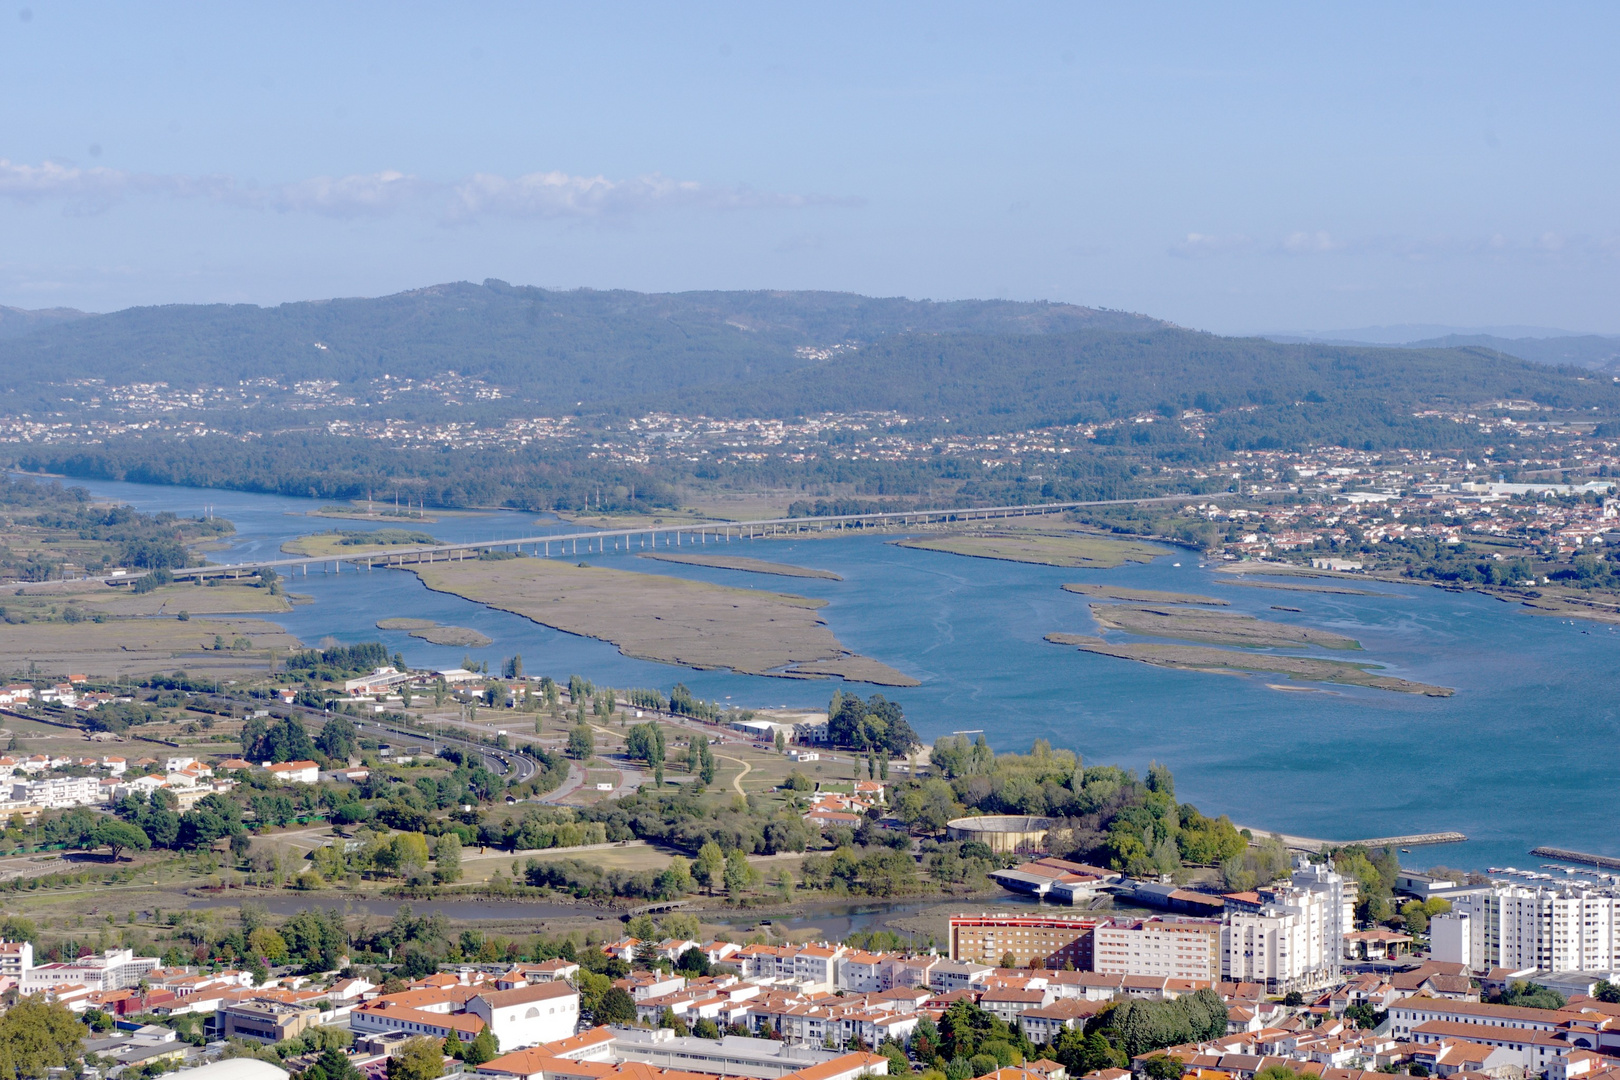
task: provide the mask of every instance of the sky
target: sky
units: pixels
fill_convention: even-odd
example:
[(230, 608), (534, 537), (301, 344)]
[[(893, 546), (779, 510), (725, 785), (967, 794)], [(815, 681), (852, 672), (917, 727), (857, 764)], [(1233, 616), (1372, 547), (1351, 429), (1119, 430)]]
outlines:
[(0, 135), (0, 305), (106, 311), (139, 304), (284, 301), (387, 293), (452, 280), (639, 290), (824, 289), (909, 297), (1041, 299), (1136, 311), (1219, 333), (1346, 328), (1373, 324), (1524, 325), (1620, 333), (1620, 87), (1613, 56), (1620, 14), (1617, 4), (842, 4), (150, 4), (1, 2)]

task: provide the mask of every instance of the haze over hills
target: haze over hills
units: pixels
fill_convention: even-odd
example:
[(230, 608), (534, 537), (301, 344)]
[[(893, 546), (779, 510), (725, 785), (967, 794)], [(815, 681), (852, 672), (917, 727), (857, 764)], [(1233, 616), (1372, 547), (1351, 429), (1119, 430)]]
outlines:
[(1411, 348), (1484, 348), (1536, 363), (1556, 365), (1565, 364), (1612, 372), (1620, 369), (1620, 337), (1541, 327), (1521, 326), (1498, 326), (1467, 328), (1425, 324), (1387, 325), (1348, 330), (1269, 333), (1261, 336), (1283, 343), (1372, 344)]
[(1451, 348), (1472, 347), (1485, 348), (1532, 362), (1554, 365), (1573, 365), (1612, 373), (1620, 370), (1620, 338), (1592, 335), (1575, 335), (1540, 338), (1533, 337), (1508, 339), (1482, 334), (1453, 334), (1437, 338), (1412, 342), (1408, 348)]
[(1588, 336), (1587, 332), (1525, 325), (1502, 325), (1463, 327), (1440, 324), (1408, 323), (1333, 330), (1270, 331), (1257, 335), (1280, 341), (1296, 342), (1305, 341), (1391, 345), (1396, 346), (1456, 335), (1482, 335), (1506, 339), (1575, 337)]
[(27, 309), (0, 306), (0, 339), (23, 336), (47, 327), (91, 317), (88, 313), (69, 308)]

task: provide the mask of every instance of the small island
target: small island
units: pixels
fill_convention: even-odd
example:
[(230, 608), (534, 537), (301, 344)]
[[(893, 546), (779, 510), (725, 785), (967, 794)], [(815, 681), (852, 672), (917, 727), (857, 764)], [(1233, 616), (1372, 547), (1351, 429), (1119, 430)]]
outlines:
[(1065, 591), (1101, 600), (1119, 601), (1137, 603), (1182, 604), (1208, 606), (1229, 606), (1230, 601), (1196, 594), (1189, 594), (1164, 591), (1127, 588), (1104, 584), (1078, 583), (1066, 583), (1061, 587)]
[(885, 686), (916, 686), (919, 681), (878, 661), (846, 650), (817, 613), (826, 601), (796, 595), (716, 585), (683, 578), (528, 558), (409, 565), (428, 588), (512, 612), (561, 631), (609, 641), (627, 656), (701, 669), (727, 668), (740, 673), (796, 678), (841, 677)]
[(801, 578), (813, 578), (837, 581), (844, 580), (841, 576), (830, 571), (802, 567), (742, 556), (696, 554), (690, 555), (645, 552), (636, 557), (666, 562), (755, 573)]
[(390, 618), (377, 621), (376, 625), (379, 629), (408, 631), (410, 636), (438, 645), (483, 648), (493, 643), (493, 639), (477, 631), (468, 628), (442, 625), (432, 620), (413, 618)]
[(914, 537), (892, 541), (895, 546), (982, 558), (1072, 568), (1110, 569), (1131, 561), (1144, 563), (1171, 552), (1166, 547), (1137, 540), (1125, 540), (1069, 530), (1026, 530), (999, 529), (958, 533), (935, 537)]
[(1248, 653), (1200, 646), (1147, 643), (1112, 643), (1093, 636), (1052, 632), (1044, 637), (1050, 643), (1074, 646), (1085, 652), (1135, 661), (1161, 667), (1213, 672), (1279, 674), (1306, 681), (1336, 683), (1434, 697), (1450, 697), (1453, 689), (1377, 674), (1371, 670), (1375, 665), (1303, 657)]
[(1252, 616), (1161, 606), (1092, 603), (1089, 610), (1101, 627), (1149, 636), (1165, 637), (1211, 644), (1258, 648), (1303, 648), (1311, 646), (1336, 650), (1361, 650), (1361, 645), (1355, 639), (1313, 628), (1269, 621)]

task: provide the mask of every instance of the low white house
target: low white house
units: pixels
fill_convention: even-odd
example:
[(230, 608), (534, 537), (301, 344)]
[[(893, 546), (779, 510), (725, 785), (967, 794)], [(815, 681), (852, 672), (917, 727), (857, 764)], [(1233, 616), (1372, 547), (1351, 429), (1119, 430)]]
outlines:
[(311, 785), (319, 781), (319, 767), (316, 762), (307, 760), (271, 764), (266, 762), (265, 768), (273, 782), (284, 784), (306, 783)]

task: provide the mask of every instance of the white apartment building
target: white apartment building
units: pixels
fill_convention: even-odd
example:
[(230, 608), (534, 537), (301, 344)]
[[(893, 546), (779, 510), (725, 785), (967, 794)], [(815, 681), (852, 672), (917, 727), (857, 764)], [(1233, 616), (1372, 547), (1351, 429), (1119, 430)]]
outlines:
[(11, 802), (40, 807), (46, 809), (54, 809), (93, 804), (101, 800), (101, 782), (96, 776), (54, 778), (15, 783), (10, 786), (9, 798)]
[[(1466, 959), (1476, 971), (1501, 966), (1512, 970), (1573, 971), (1608, 971), (1620, 965), (1616, 921), (1620, 916), (1620, 899), (1606, 892), (1579, 886), (1556, 887), (1511, 885), (1495, 885), (1453, 896), (1453, 909), (1467, 927)], [(1462, 944), (1447, 942), (1450, 953), (1462, 953)]]
[(15, 942), (0, 940), (0, 978), (9, 978), (20, 981), (25, 972), (33, 967), (33, 945), (26, 941)]
[(1222, 977), (1222, 928), (1219, 922), (1207, 920), (1172, 920), (1151, 918), (1138, 920), (1115, 920), (1099, 925), (1094, 932), (1093, 958), (1095, 971), (1106, 974), (1162, 977), (1216, 982)]
[(1432, 959), (1445, 963), (1460, 964), (1471, 970), (1476, 966), (1472, 944), (1474, 919), (1467, 911), (1454, 911), (1436, 915), (1430, 919), (1429, 926)]
[(109, 949), (102, 953), (83, 956), (74, 961), (53, 963), (31, 967), (23, 972), (21, 988), (24, 995), (36, 993), (71, 984), (83, 984), (94, 990), (112, 990), (136, 985), (144, 975), (160, 965), (157, 957), (136, 957), (130, 949)]
[(1304, 891), (1290, 887), (1269, 892), (1270, 898), (1258, 912), (1232, 911), (1224, 919), (1221, 935), (1221, 979), (1261, 983), (1271, 994), (1326, 986), (1336, 980), (1342, 951), (1342, 935), (1329, 945), (1328, 928), (1338, 921), (1329, 914), (1330, 898), (1326, 892)]
[(1351, 885), (1327, 863), (1315, 864), (1300, 856), (1290, 882), (1295, 889), (1320, 895), (1325, 904), (1322, 927), (1324, 961), (1331, 981), (1340, 981), (1345, 935), (1354, 931), (1355, 886)]

